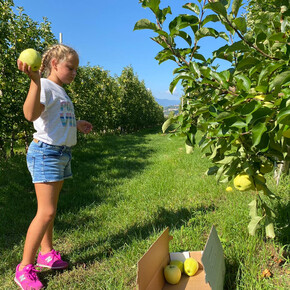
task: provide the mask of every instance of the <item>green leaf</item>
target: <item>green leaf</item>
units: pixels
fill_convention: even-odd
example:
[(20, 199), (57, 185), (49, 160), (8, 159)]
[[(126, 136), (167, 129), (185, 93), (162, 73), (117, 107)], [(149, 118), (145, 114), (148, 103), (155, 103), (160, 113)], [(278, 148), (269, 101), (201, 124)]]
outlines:
[(219, 168), (218, 166), (212, 166), (214, 167), (210, 167), (207, 171), (206, 174), (209, 175), (215, 175), (217, 172)]
[(161, 51), (156, 55), (155, 59), (159, 61), (159, 65), (160, 64), (165, 61), (170, 60), (171, 60), (175, 61), (175, 57), (173, 56), (171, 51), (167, 48)]
[(271, 219), (267, 217), (266, 216), (265, 224), (266, 236), (273, 239), (274, 238), (275, 238), (274, 226), (272, 220), (273, 219)]
[(251, 87), (251, 80), (246, 76), (241, 74), (234, 76), (234, 78), (235, 82), (236, 80), (237, 86), (240, 90), (246, 91), (244, 92), (249, 92), (249, 91)]
[(223, 120), (228, 119), (234, 116), (234, 112), (223, 112), (219, 114), (218, 115), (216, 118), (217, 121), (219, 121)]
[(246, 33), (247, 31), (247, 23), (245, 18), (243, 17), (239, 17), (237, 18), (233, 21), (236, 28), (242, 32), (242, 33)]
[(233, 0), (232, 7), (232, 12), (236, 17), (238, 14), (239, 10), (242, 5), (242, 0)]
[(274, 89), (272, 88), (278, 89), (284, 84), (290, 80), (290, 70), (286, 71), (285, 71), (275, 77), (273, 81), (270, 85), (270, 90)]
[(200, 11), (200, 10), (197, 4), (193, 3), (188, 3), (182, 6), (182, 7), (186, 9), (188, 9), (194, 12), (198, 15), (199, 15)]
[(221, 160), (216, 162), (216, 163), (221, 164), (225, 164), (223, 165), (228, 164), (229, 164), (233, 162), (233, 160), (237, 157), (233, 156), (226, 156), (225, 158)]
[(170, 32), (171, 35), (175, 35), (180, 30), (189, 26), (191, 26), (198, 25), (199, 21), (198, 17), (191, 15), (181, 14), (173, 19), (169, 24), (169, 28)]
[(188, 73), (184, 72), (181, 73), (173, 79), (174, 80), (170, 83), (169, 90), (172, 94), (174, 90), (174, 89), (179, 81), (180, 80), (187, 79), (191, 80), (195, 78), (194, 77)]
[(246, 19), (243, 17), (238, 17), (240, 18), (236, 18), (233, 22), (236, 28), (242, 32), (243, 34), (247, 32), (247, 28)]
[(247, 57), (245, 58), (244, 58), (240, 61), (239, 61), (237, 65), (237, 69), (240, 70), (247, 69), (254, 66), (260, 62), (261, 61), (253, 57)]
[(198, 30), (197, 31), (195, 35), (195, 38), (198, 40), (204, 37), (209, 36), (217, 38), (219, 35), (219, 34), (215, 29), (211, 28), (202, 27)]
[(241, 51), (245, 51), (249, 50), (249, 49), (248, 45), (245, 44), (243, 40), (242, 40), (235, 42), (230, 46), (227, 48), (226, 52)]
[(254, 217), (253, 217), (248, 225), (248, 230), (250, 235), (254, 236), (257, 229), (261, 220), (264, 218), (260, 216), (256, 216)]
[(256, 101), (252, 101), (248, 103), (247, 103), (242, 107), (240, 111), (241, 115), (251, 115), (252, 117), (253, 112), (254, 112), (260, 108), (261, 106), (261, 104)]
[(179, 36), (185, 40), (189, 45), (190, 47), (192, 44), (192, 40), (190, 36), (190, 35), (183, 31), (180, 31), (175, 35)]
[(204, 62), (206, 62), (206, 60), (204, 56), (200, 54), (196, 53), (195, 53), (191, 56), (193, 56), (193, 58), (200, 60)]
[(259, 86), (263, 80), (263, 82), (268, 82), (267, 76), (268, 76), (274, 72), (276, 70), (285, 64), (286, 63), (282, 63), (276, 62), (278, 63), (271, 63), (264, 68), (261, 72), (259, 76), (258, 83)]
[(146, 8), (147, 7), (151, 9), (155, 14), (159, 11), (160, 0), (142, 0), (142, 7)]
[(246, 123), (240, 120), (239, 120), (235, 122), (229, 127), (233, 127), (241, 129), (242, 128), (244, 128), (248, 125)]
[(190, 65), (190, 70), (195, 73), (198, 77), (199, 79), (201, 75), (200, 69), (197, 63), (195, 62), (191, 62)]
[(149, 29), (153, 30), (155, 31), (159, 29), (156, 24), (152, 22), (147, 19), (143, 19), (139, 20), (136, 24), (135, 23), (134, 30)]
[(162, 128), (162, 132), (165, 133), (166, 131), (173, 122), (174, 124), (174, 119), (170, 118), (168, 119), (163, 123)]
[(290, 126), (290, 106), (286, 106), (288, 107), (283, 108), (279, 113), (277, 117), (277, 123), (286, 125)]
[(222, 165), (218, 170), (216, 174), (216, 179), (218, 182), (221, 178), (224, 172), (227, 168), (225, 165)]
[(217, 2), (213, 3), (209, 3), (203, 7), (206, 9), (210, 9), (216, 13), (221, 15), (225, 17), (227, 16), (227, 12), (225, 6), (220, 2)]
[(278, 33), (272, 34), (268, 39), (272, 41), (276, 41), (283, 42), (283, 43), (287, 42), (287, 38), (285, 34), (285, 33), (280, 32)]
[(257, 123), (252, 129), (252, 138), (253, 146), (257, 146), (260, 142), (263, 134), (267, 131), (267, 127), (265, 123)]
[(257, 203), (255, 198), (254, 200), (252, 200), (249, 204), (250, 209), (249, 214), (252, 218), (256, 217), (257, 215)]
[(158, 20), (162, 25), (166, 19), (166, 15), (168, 14), (172, 14), (171, 9), (169, 6), (168, 7), (161, 10), (160, 9), (155, 13)]
[(204, 26), (206, 23), (211, 22), (218, 22), (219, 20), (218, 16), (215, 14), (209, 14), (211, 15), (207, 15), (204, 19), (201, 24), (201, 26)]

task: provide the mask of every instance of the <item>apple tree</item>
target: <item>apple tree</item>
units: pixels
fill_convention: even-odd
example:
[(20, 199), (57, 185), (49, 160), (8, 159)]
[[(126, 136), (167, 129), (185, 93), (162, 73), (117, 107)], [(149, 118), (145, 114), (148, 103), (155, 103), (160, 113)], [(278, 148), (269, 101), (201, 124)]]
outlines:
[(18, 8), (17, 12), (14, 12), (14, 4), (12, 0), (1, 0), (0, 3), (0, 68), (0, 115), (1, 119), (0, 126), (0, 154), (5, 156), (7, 148), (10, 147), (10, 154), (13, 155), (15, 143), (19, 142), (23, 144), (28, 142), (28, 136), (31, 135), (32, 126), (23, 117), (22, 107), (29, 87), (29, 79), (22, 73), (18, 71), (16, 63), (19, 55), (21, 51), (27, 48), (33, 48), (41, 52), (47, 45), (56, 42), (50, 28), (50, 24), (46, 19), (40, 24), (32, 20), (29, 16), (25, 14), (22, 8)]
[(122, 108), (120, 124), (121, 128), (126, 131), (134, 131), (152, 126), (163, 123), (164, 119), (163, 110), (161, 106), (156, 102), (150, 90), (146, 88), (144, 81), (140, 81), (137, 74), (134, 73), (133, 68), (129, 66), (124, 68), (118, 80), (118, 84), (119, 83), (123, 91), (121, 102), (121, 108)]
[(113, 77), (106, 71), (100, 67), (83, 66), (78, 69), (78, 73), (73, 83), (68, 86), (67, 89), (75, 106), (77, 114), (83, 118), (85, 118), (92, 123), (96, 132), (101, 133), (114, 132), (118, 131), (125, 132), (134, 131), (156, 125), (161, 124), (164, 120), (162, 108), (157, 103), (151, 93), (146, 88), (144, 82), (139, 80), (132, 67), (127, 67), (123, 69), (120, 77)]
[[(249, 204), (251, 220), (248, 226), (249, 233), (253, 235), (260, 224), (264, 223), (267, 238), (274, 238), (275, 204), (280, 200), (267, 186), (264, 174), (272, 170), (274, 164), (289, 161), (290, 131), (290, 71), (289, 67), (290, 41), (290, 13), (288, 0), (248, 1), (242, 17), (243, 0), (197, 0), (183, 5), (184, 13), (174, 16), (171, 7), (160, 8), (161, 0), (140, 0), (142, 7), (149, 8), (154, 15), (154, 22), (143, 18), (136, 23), (134, 29), (151, 29), (156, 35), (151, 39), (162, 47), (156, 58), (159, 63), (170, 60), (176, 63), (175, 76), (170, 85), (171, 93), (180, 81), (184, 91), (182, 111), (179, 115), (170, 117), (163, 125), (163, 131), (167, 131), (172, 123), (177, 128), (171, 134), (185, 137), (186, 146), (193, 148), (196, 144), (196, 134), (199, 129), (202, 137), (198, 144), (213, 163), (207, 173), (215, 175), (218, 182), (228, 183), (233, 180), (236, 187), (242, 191), (253, 190), (256, 198)], [(223, 40), (223, 45), (214, 51), (209, 59), (203, 55), (203, 47), (209, 43), (204, 40), (211, 38)], [(222, 69), (218, 66), (219, 62), (228, 62), (227, 68)], [(171, 20), (167, 21), (170, 15)]]

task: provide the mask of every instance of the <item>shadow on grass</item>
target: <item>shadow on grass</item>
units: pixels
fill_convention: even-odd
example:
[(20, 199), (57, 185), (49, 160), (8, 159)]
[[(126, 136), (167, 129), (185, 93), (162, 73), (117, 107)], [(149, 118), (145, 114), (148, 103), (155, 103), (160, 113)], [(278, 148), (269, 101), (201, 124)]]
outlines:
[(279, 230), (275, 230), (276, 235), (276, 239), (283, 245), (289, 245), (290, 243), (290, 226), (289, 228), (290, 220), (290, 204), (288, 203), (286, 204), (280, 204), (276, 209), (277, 214), (276, 221), (276, 226)]
[[(102, 245), (104, 244), (109, 246), (103, 250), (104, 251), (90, 255), (76, 261), (75, 265), (86, 263), (93, 261), (102, 259), (114, 255), (114, 251), (116, 251), (121, 248), (125, 245), (129, 245), (135, 240), (145, 240), (157, 231), (163, 230), (164, 228), (168, 227), (172, 230), (177, 228), (178, 229), (194, 216), (201, 212), (205, 214), (216, 210), (216, 208), (213, 204), (209, 206), (202, 206), (194, 209), (182, 208), (177, 211), (174, 211), (163, 208), (159, 208), (152, 220), (146, 222), (144, 225), (136, 224), (131, 227), (113, 235), (109, 236), (105, 239), (98, 242), (98, 244)], [(80, 252), (85, 251), (93, 245), (89, 244), (82, 248), (78, 248), (77, 251)], [(183, 249), (185, 251), (189, 249)]]
[[(80, 142), (73, 150), (73, 159), (72, 163), (74, 178), (66, 181), (63, 188), (58, 206), (58, 214), (65, 213), (72, 213), (75, 218), (70, 227), (74, 227), (78, 222), (76, 218), (80, 208), (99, 203), (106, 202), (108, 190), (123, 182), (125, 178), (130, 178), (145, 168), (148, 164), (148, 157), (154, 152), (151, 148), (146, 146), (146, 134), (155, 132), (152, 130), (135, 134), (122, 136), (105, 136), (101, 138), (90, 136)], [(28, 171), (26, 165), (25, 155), (18, 155), (6, 161), (1, 161), (0, 176), (0, 253), (11, 250), (25, 238), (27, 229), (36, 212), (36, 199), (33, 185)], [(17, 261), (16, 253), (12, 253), (8, 263), (14, 266)], [(64, 229), (56, 216), (55, 228), (60, 230)], [(65, 227), (70, 226), (66, 223)]]

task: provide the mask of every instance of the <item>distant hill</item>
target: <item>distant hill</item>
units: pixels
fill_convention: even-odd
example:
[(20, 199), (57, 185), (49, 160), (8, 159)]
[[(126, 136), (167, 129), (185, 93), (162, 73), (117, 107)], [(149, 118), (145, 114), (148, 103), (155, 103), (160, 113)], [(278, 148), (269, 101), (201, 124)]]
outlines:
[(171, 112), (174, 112), (174, 115), (177, 115), (179, 112), (179, 105), (174, 105), (172, 106), (164, 107), (163, 110), (164, 116), (167, 118)]
[(181, 100), (177, 100), (161, 99), (155, 98), (156, 102), (160, 105), (164, 107), (172, 106), (177, 105), (179, 105), (180, 101)]

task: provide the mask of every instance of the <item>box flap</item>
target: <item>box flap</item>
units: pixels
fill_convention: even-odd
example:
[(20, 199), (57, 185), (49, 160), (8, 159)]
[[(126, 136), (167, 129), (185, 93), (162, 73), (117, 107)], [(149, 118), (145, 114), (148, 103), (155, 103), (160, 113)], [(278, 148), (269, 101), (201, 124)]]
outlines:
[(209, 236), (201, 258), (203, 266), (205, 270), (206, 276), (206, 282), (210, 284), (213, 290), (222, 290), (224, 281), (225, 271), (225, 265), (224, 258), (223, 249), (216, 230), (214, 226), (212, 226), (211, 231)]
[(167, 227), (161, 235), (152, 245), (149, 249), (139, 261), (137, 265), (138, 269), (137, 270), (137, 284), (139, 290), (152, 289), (161, 289), (164, 285), (164, 281), (163, 272), (164, 268), (169, 262), (169, 241), (173, 238), (169, 234), (169, 228)]

